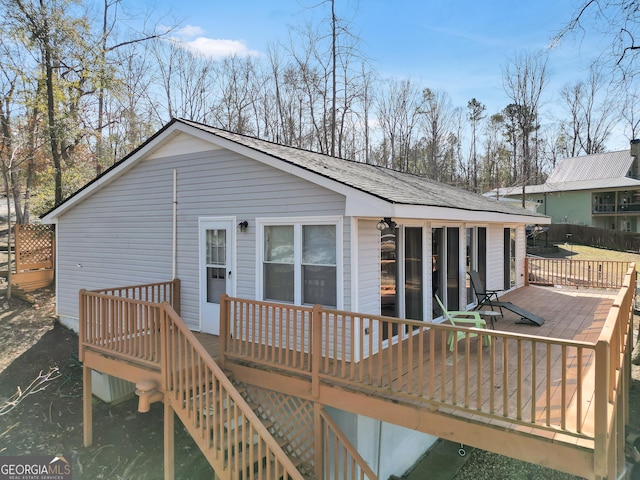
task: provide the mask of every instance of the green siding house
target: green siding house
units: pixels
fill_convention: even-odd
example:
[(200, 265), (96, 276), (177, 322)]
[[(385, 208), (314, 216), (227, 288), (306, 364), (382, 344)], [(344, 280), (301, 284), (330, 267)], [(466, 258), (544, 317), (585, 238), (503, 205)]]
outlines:
[[(629, 150), (567, 158), (560, 161), (545, 183), (540, 185), (527, 185), (524, 190), (526, 205), (535, 205), (537, 212), (551, 217), (553, 223), (568, 223), (621, 231), (640, 232), (640, 169), (638, 163), (640, 156), (640, 140), (633, 140)], [(522, 200), (523, 187), (496, 188), (484, 195), (499, 200)]]

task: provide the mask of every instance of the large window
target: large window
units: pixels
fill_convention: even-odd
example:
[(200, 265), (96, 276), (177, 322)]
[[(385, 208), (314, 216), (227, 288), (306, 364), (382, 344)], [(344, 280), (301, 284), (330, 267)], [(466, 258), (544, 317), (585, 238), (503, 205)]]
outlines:
[(296, 304), (319, 304), (336, 307), (337, 303), (337, 228), (335, 224), (306, 224), (298, 223), (290, 225), (264, 225), (263, 276), (263, 299), (288, 302)]

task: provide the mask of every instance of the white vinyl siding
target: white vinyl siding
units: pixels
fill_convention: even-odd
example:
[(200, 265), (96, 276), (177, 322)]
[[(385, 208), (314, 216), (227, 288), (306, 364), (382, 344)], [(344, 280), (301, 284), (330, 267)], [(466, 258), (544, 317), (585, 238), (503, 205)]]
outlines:
[(358, 300), (357, 311), (363, 313), (380, 315), (380, 233), (376, 228), (377, 221), (367, 220), (361, 220), (357, 222), (359, 246), (358, 247)]
[[(198, 217), (234, 216), (238, 222), (246, 220), (250, 223), (247, 232), (237, 232), (236, 253), (237, 257), (236, 294), (244, 298), (255, 298), (256, 233), (255, 217), (293, 217), (342, 216), (344, 212), (344, 197), (304, 180), (227, 150), (220, 149), (140, 162), (116, 181), (106, 185), (61, 216), (58, 225), (58, 313), (68, 319), (77, 319), (78, 293), (80, 288), (92, 289), (171, 280), (173, 172), (177, 168), (177, 276), (182, 282), (181, 315), (191, 328), (198, 329), (199, 303), (199, 274)], [(350, 253), (345, 245), (343, 264), (348, 265)], [(349, 228), (346, 222), (344, 236), (348, 236)]]
[(524, 275), (525, 269), (526, 247), (526, 233), (524, 225), (519, 225), (516, 229), (516, 288), (524, 287), (525, 283), (525, 279)]
[(487, 275), (485, 289), (503, 290), (504, 256), (503, 254), (504, 246), (504, 226), (501, 224), (490, 224), (487, 229)]
[(145, 157), (146, 160), (176, 156), (180, 156), (218, 149), (219, 148), (204, 140), (195, 138), (191, 135), (181, 132), (179, 132), (164, 141), (165, 142), (152, 152)]

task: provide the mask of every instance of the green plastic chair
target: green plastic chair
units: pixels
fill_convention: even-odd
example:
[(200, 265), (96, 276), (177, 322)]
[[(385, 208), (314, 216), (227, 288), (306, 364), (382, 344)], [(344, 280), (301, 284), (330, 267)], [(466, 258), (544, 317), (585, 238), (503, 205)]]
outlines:
[[(443, 313), (444, 318), (450, 323), (455, 326), (483, 328), (487, 329), (486, 321), (482, 319), (479, 312), (475, 311), (447, 311), (438, 296), (434, 295)], [(466, 337), (466, 333), (459, 331), (457, 332), (450, 332), (448, 342), (450, 352), (454, 350), (455, 343)], [(486, 335), (483, 340), (485, 345), (489, 346), (491, 343), (491, 335)], [(470, 333), (469, 336), (474, 337), (478, 335), (477, 333)]]

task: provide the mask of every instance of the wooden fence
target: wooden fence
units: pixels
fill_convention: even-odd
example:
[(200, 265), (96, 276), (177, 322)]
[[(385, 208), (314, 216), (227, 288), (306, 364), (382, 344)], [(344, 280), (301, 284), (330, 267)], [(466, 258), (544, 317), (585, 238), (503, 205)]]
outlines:
[(536, 241), (536, 245), (542, 245), (546, 241), (549, 243), (563, 243), (567, 242), (577, 244), (631, 252), (640, 252), (640, 233), (636, 233), (605, 229), (581, 225), (567, 224), (551, 224), (546, 234), (541, 234)]
[(12, 275), (12, 283), (28, 293), (51, 284), (54, 277), (54, 267), (55, 235), (53, 229), (47, 225), (25, 224), (27, 225), (16, 224), (14, 228), (15, 242), (15, 271)]

